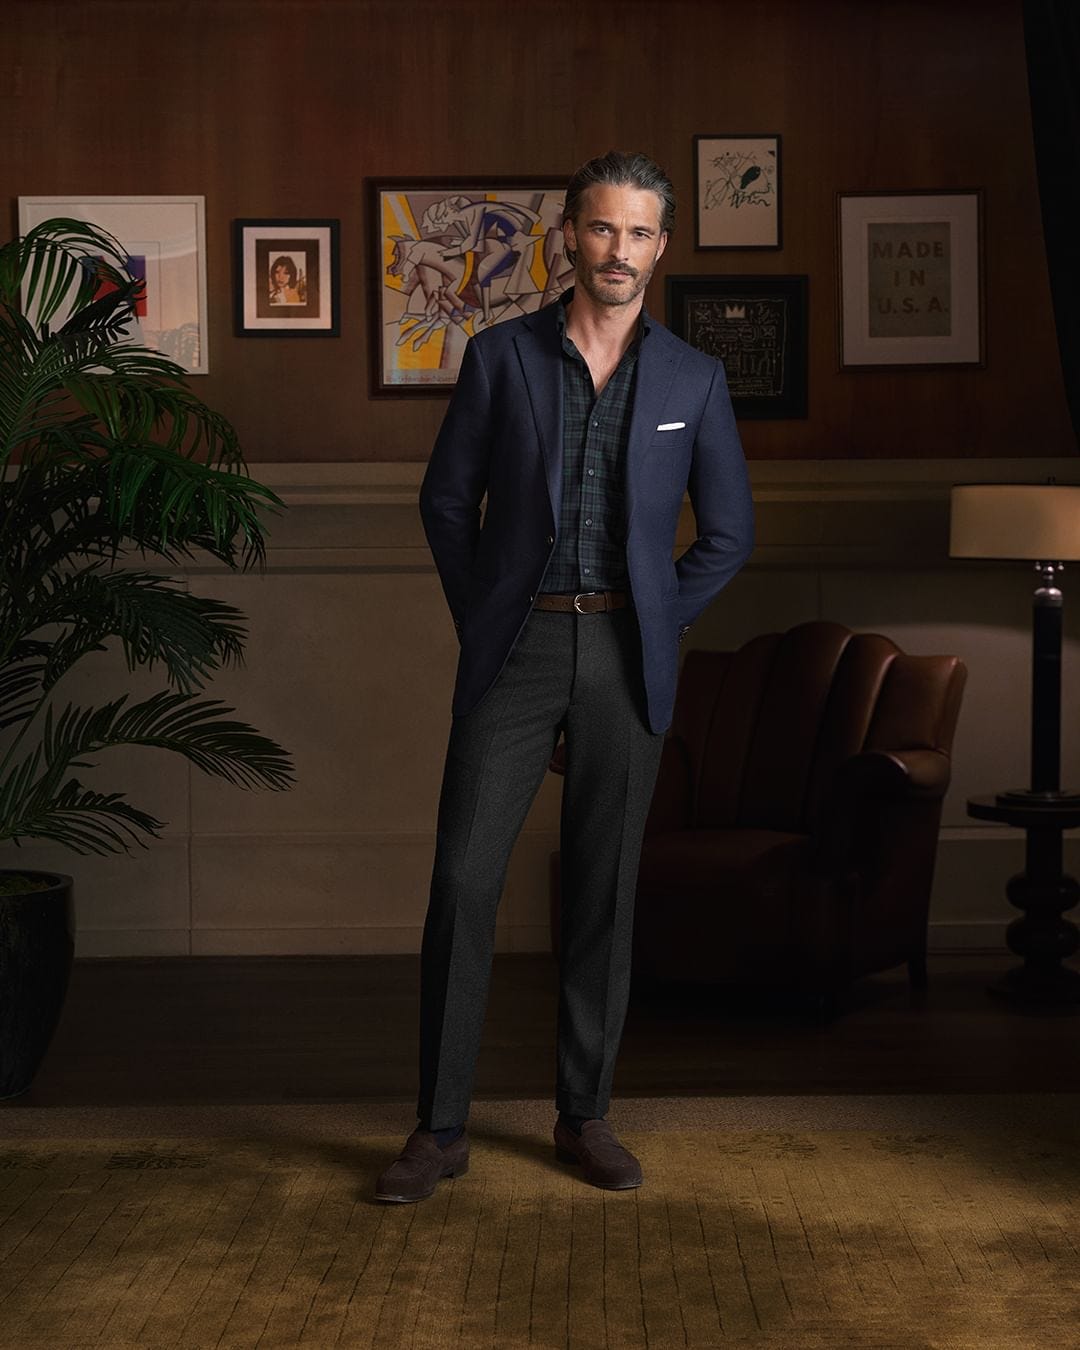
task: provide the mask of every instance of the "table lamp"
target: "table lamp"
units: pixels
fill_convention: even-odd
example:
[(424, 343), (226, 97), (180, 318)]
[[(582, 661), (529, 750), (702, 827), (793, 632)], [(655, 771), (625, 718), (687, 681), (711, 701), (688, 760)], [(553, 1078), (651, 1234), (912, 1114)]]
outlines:
[(1063, 596), (1058, 583), (1064, 562), (1080, 561), (1080, 487), (1051, 482), (1044, 484), (974, 484), (953, 486), (951, 498), (950, 556), (968, 558), (1026, 560), (1033, 561), (1038, 581), (1033, 597), (1031, 760), (1030, 787), (997, 794), (1001, 805), (1061, 807), (1080, 804), (1080, 793), (1062, 790), (1060, 782), (1061, 672)]

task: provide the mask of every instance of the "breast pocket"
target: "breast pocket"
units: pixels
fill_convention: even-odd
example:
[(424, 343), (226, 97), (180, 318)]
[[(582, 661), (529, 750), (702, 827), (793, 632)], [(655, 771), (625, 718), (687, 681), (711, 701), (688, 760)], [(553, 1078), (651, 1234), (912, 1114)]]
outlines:
[(651, 455), (658, 464), (663, 466), (663, 476), (669, 486), (680, 493), (685, 492), (692, 454), (692, 436), (688, 427), (683, 427), (664, 432), (657, 431), (653, 437), (650, 448)]

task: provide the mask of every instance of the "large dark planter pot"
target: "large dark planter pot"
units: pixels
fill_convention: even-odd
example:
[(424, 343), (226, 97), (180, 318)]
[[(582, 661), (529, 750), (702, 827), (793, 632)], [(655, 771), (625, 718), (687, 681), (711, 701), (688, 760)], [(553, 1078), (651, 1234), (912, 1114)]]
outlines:
[[(73, 879), (66, 875), (17, 869), (17, 874), (48, 883), (47, 889), (0, 895), (0, 1099), (15, 1097), (28, 1089), (52, 1039), (65, 998), (74, 952)], [(0, 872), (0, 876), (16, 874), (16, 868)]]

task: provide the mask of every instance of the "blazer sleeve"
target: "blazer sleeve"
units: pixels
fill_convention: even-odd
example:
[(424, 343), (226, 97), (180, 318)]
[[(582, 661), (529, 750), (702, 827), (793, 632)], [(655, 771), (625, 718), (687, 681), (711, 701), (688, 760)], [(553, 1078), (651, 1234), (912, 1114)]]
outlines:
[(420, 488), (419, 505), (423, 525), (455, 627), (460, 632), (481, 523), (481, 504), (487, 488), (491, 438), (491, 391), (489, 377), (477, 342), (471, 339), (465, 348), (459, 377), (439, 432)]
[(752, 497), (745, 458), (741, 445), (722, 364), (717, 361), (696, 439), (687, 487), (697, 526), (697, 538), (675, 562), (679, 582), (678, 613), (680, 642), (697, 617), (746, 562), (754, 547), (754, 524)]

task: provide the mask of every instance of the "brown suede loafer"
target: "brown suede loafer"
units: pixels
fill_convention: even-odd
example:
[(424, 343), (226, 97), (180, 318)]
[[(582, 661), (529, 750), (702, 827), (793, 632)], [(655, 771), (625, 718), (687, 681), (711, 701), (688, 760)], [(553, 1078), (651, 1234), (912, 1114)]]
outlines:
[(467, 1130), (444, 1149), (440, 1148), (431, 1133), (418, 1127), (409, 1136), (399, 1157), (379, 1175), (376, 1185), (375, 1200), (404, 1203), (417, 1201), (430, 1196), (441, 1178), (459, 1176), (468, 1171), (469, 1145)]
[(641, 1186), (643, 1178), (641, 1168), (637, 1158), (619, 1143), (608, 1123), (602, 1119), (591, 1119), (583, 1122), (580, 1137), (558, 1119), (554, 1128), (556, 1155), (560, 1161), (582, 1163), (585, 1179), (593, 1185), (607, 1189), (623, 1189)]

